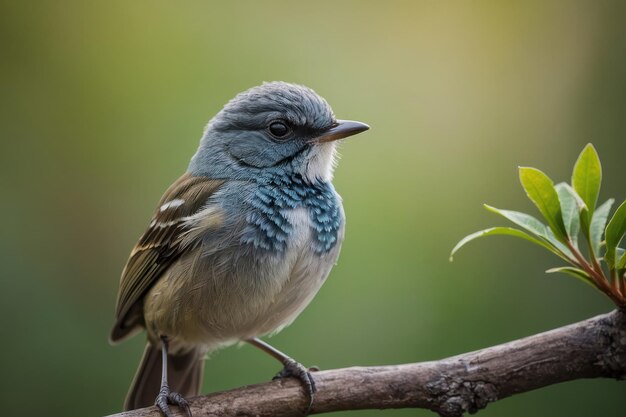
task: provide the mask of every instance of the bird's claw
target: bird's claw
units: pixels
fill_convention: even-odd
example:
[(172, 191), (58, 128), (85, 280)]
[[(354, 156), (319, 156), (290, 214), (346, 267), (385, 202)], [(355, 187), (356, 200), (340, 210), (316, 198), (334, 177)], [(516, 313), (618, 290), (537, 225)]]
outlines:
[(317, 390), (315, 382), (310, 372), (320, 371), (318, 367), (312, 367), (308, 369), (301, 364), (290, 358), (288, 358), (283, 362), (284, 366), (283, 369), (274, 376), (273, 380), (290, 377), (294, 377), (300, 380), (304, 387), (309, 398), (309, 403), (306, 411), (305, 416), (309, 414), (312, 408), (315, 394)]
[(188, 417), (192, 417), (192, 414), (189, 405), (187, 401), (183, 396), (176, 392), (170, 391), (169, 386), (162, 386), (159, 393), (156, 397), (155, 404), (160, 410), (165, 417), (173, 417), (169, 404), (177, 405), (184, 410)]

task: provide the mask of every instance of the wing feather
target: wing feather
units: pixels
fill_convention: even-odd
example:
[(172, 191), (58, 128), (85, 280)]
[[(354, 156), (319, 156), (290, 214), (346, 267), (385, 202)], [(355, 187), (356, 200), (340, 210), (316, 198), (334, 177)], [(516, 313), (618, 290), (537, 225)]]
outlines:
[(143, 297), (159, 278), (185, 250), (189, 249), (195, 242), (183, 238), (188, 228), (186, 220), (204, 208), (207, 201), (222, 185), (224, 181), (195, 176), (186, 173), (170, 186), (161, 199), (148, 228), (133, 249), (121, 276), (116, 312), (116, 322), (110, 336), (112, 342), (118, 341), (134, 331), (137, 327), (143, 324)]

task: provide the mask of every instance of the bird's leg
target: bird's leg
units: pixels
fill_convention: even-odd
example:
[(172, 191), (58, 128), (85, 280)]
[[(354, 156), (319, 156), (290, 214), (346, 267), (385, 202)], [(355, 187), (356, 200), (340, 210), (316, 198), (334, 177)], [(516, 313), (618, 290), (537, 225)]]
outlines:
[(310, 413), (313, 403), (316, 390), (315, 382), (311, 374), (311, 371), (318, 371), (319, 369), (315, 367), (308, 369), (301, 364), (285, 354), (258, 338), (248, 339), (247, 342), (267, 353), (283, 364), (283, 368), (273, 379), (288, 377), (294, 377), (299, 379), (302, 383), (309, 397), (309, 403), (305, 415)]
[(166, 417), (174, 417), (169, 407), (169, 404), (177, 405), (183, 409), (189, 417), (193, 417), (188, 402), (178, 393), (170, 390), (167, 379), (167, 367), (168, 345), (168, 340), (166, 336), (161, 336), (162, 354), (162, 373), (160, 389), (155, 401), (155, 404)]

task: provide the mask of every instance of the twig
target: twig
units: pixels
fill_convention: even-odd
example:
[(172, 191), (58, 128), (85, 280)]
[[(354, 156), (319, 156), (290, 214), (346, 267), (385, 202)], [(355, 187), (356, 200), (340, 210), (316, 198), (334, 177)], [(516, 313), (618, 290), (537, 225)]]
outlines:
[[(584, 378), (626, 378), (626, 312), (615, 311), (608, 314), (508, 343), (437, 361), (378, 367), (358, 367), (316, 372), (314, 376), (318, 389), (311, 414), (345, 410), (401, 408), (427, 408), (445, 417), (454, 417), (486, 407), (488, 403), (513, 395), (561, 382)], [(284, 379), (197, 397), (190, 401), (194, 417), (209, 416), (249, 416), (300, 417), (307, 405), (307, 399), (298, 382), (292, 379)], [(160, 417), (156, 407), (142, 409), (116, 414), (115, 417)]]

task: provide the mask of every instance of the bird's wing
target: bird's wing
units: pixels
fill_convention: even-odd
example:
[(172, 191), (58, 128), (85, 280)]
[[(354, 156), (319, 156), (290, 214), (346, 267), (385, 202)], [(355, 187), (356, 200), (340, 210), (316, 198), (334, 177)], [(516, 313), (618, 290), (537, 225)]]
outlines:
[(148, 228), (133, 249), (122, 273), (117, 301), (116, 321), (110, 336), (112, 342), (118, 341), (131, 333), (142, 323), (143, 317), (142, 313), (143, 297), (158, 279), (189, 246), (195, 244), (185, 237), (190, 221), (203, 210), (208, 198), (220, 188), (224, 182), (186, 173), (170, 186), (161, 199)]

